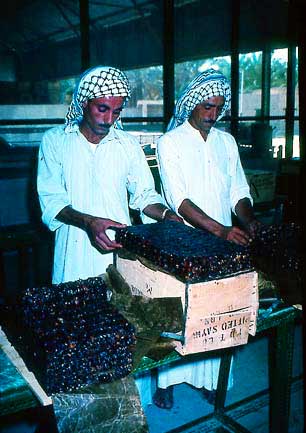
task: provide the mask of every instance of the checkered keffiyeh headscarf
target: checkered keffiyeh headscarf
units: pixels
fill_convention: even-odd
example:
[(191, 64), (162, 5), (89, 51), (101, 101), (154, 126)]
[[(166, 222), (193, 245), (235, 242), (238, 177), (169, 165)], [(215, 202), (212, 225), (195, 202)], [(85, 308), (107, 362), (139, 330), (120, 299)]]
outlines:
[(217, 120), (220, 120), (230, 105), (231, 93), (230, 85), (226, 77), (221, 73), (213, 69), (208, 69), (193, 79), (186, 88), (178, 100), (175, 107), (174, 114), (169, 123), (167, 129), (168, 131), (175, 128), (180, 125), (189, 118), (194, 108), (199, 104), (215, 96), (223, 96), (225, 100), (223, 109)]
[[(126, 98), (125, 102), (130, 96), (130, 86), (126, 75), (121, 71), (113, 67), (106, 66), (104, 67), (99, 66), (86, 70), (80, 78), (73, 95), (72, 101), (69, 107), (65, 120), (66, 125), (65, 130), (67, 132), (73, 131), (83, 118), (83, 103), (88, 100), (105, 96), (121, 96)], [(123, 129), (119, 118), (117, 120), (114, 126), (120, 129)]]

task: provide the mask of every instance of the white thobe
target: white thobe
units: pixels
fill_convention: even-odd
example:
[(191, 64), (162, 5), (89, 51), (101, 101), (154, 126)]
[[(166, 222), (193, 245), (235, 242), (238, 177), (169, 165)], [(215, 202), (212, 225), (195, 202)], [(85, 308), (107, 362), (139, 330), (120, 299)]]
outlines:
[[(157, 144), (157, 155), (164, 194), (169, 206), (177, 212), (184, 199), (189, 199), (213, 219), (226, 226), (232, 225), (231, 212), (235, 212), (235, 207), (239, 200), (246, 197), (252, 201), (244, 172), (241, 164), (237, 146), (233, 136), (216, 128), (212, 128), (205, 142), (199, 132), (186, 121), (181, 125), (165, 134), (160, 138)], [(199, 388), (204, 387), (209, 390), (216, 389), (219, 371), (220, 357), (214, 357), (209, 359), (192, 362), (183, 362), (173, 367), (161, 367), (159, 370), (157, 386), (163, 388), (184, 382)], [(233, 385), (232, 368), (229, 380), (229, 388)]]
[[(42, 213), (42, 220), (55, 234), (55, 244), (53, 274), (53, 283), (57, 283), (92, 277), (104, 273), (113, 260), (113, 253), (107, 253), (103, 254), (93, 247), (85, 231), (77, 227), (65, 224), (56, 219), (57, 214), (65, 207), (69, 206), (78, 211), (95, 216), (110, 219), (127, 225), (131, 224), (128, 207), (142, 211), (148, 204), (162, 203), (163, 199), (155, 190), (153, 178), (138, 140), (126, 132), (112, 128), (105, 138), (94, 148), (78, 130), (66, 134), (63, 126), (49, 129), (43, 137), (39, 152), (37, 184)], [(107, 230), (109, 237), (114, 238), (114, 231)]]
[(162, 136), (157, 143), (157, 155), (163, 189), (167, 202), (176, 212), (184, 199), (189, 199), (210, 217), (222, 224), (228, 226), (232, 225), (231, 212), (235, 212), (235, 207), (239, 200), (246, 197), (252, 201), (248, 184), (240, 160), (237, 145), (232, 135), (212, 127), (205, 142), (199, 132), (186, 121), (180, 126)]

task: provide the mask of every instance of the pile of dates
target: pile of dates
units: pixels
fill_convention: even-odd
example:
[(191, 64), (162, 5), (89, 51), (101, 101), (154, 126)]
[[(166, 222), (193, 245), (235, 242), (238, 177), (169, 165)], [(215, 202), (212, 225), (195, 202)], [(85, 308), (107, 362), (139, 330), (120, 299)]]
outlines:
[(40, 365), (44, 369), (43, 379), (43, 385), (49, 394), (72, 391), (85, 386), (116, 380), (129, 374), (132, 369), (132, 350), (135, 343), (135, 329), (107, 300), (107, 286), (102, 278), (89, 278), (82, 280), (44, 287), (27, 289), (22, 298), (22, 310), (25, 329), (31, 331), (34, 340), (33, 347), (43, 353), (44, 365)]

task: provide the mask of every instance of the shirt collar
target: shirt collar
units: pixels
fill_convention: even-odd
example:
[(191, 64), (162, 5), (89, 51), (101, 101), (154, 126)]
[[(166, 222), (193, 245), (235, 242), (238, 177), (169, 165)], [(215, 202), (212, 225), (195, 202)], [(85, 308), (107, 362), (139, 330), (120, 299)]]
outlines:
[[(98, 146), (109, 141), (115, 140), (116, 139), (115, 128), (112, 126), (109, 130), (108, 134), (96, 145)], [(85, 136), (81, 133), (80, 129), (78, 127), (77, 132), (78, 136), (83, 140), (85, 140), (87, 143), (88, 141)]]
[[(190, 124), (188, 120), (186, 120), (183, 124), (182, 126), (188, 130), (188, 132), (194, 135), (195, 137), (203, 139), (199, 131)], [(207, 138), (211, 136), (214, 132), (215, 128), (213, 127), (212, 127), (209, 133)]]

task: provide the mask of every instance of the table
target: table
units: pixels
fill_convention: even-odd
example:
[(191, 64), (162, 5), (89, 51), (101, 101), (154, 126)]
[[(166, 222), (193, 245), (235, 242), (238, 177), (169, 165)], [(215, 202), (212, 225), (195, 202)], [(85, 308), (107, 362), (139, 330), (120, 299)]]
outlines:
[(37, 429), (36, 432), (58, 433), (55, 421), (52, 403), (52, 399), (46, 395), (44, 391), (40, 386), (35, 377), (27, 368), (22, 359), (7, 339), (0, 325), (0, 426), (10, 425), (11, 421), (23, 421), (26, 419), (36, 424)]
[[(257, 323), (257, 331), (256, 336), (268, 332), (269, 342), (269, 391), (268, 389), (270, 402), (269, 409), (269, 433), (288, 433), (289, 425), (290, 403), (290, 397), (292, 374), (293, 346), (294, 342), (294, 330), (296, 319), (301, 318), (301, 311), (293, 306), (279, 308), (275, 311), (260, 310)], [(220, 432), (247, 433), (252, 433), (229, 416), (230, 406), (226, 407), (225, 404), (228, 380), (232, 355), (235, 347), (221, 350), (221, 362), (216, 396), (216, 400), (213, 413), (207, 416), (199, 418), (189, 423), (168, 432), (175, 433), (183, 432), (187, 429), (203, 423), (213, 418), (217, 419), (222, 425)], [(143, 359), (136, 372), (143, 371), (167, 364), (182, 358), (177, 353), (173, 352), (163, 359), (157, 362), (147, 359)]]
[[(266, 317), (259, 317), (257, 327), (257, 335), (265, 331), (269, 330), (269, 367), (269, 383), (270, 387), (269, 394), (270, 399), (269, 410), (269, 429), (270, 433), (287, 433), (289, 428), (290, 402), (290, 395), (291, 385), (295, 319), (301, 315), (300, 311), (293, 307), (288, 307), (279, 310)], [(231, 357), (229, 351), (222, 356), (215, 408), (214, 409), (214, 416), (221, 420), (225, 427), (232, 427), (236, 433), (247, 433), (246, 429), (237, 423), (226, 414), (225, 402), (227, 385)]]
[[(287, 433), (288, 429), (290, 408), (290, 393), (292, 374), (292, 366), (294, 335), (294, 329), (296, 320), (301, 317), (301, 311), (294, 307), (291, 306), (287, 307), (283, 307), (269, 313), (269, 310), (260, 310), (257, 325), (257, 336), (268, 331), (269, 339), (269, 348), (270, 414), (270, 433)], [(227, 385), (229, 374), (231, 356), (235, 348), (230, 348), (221, 350), (221, 363), (214, 412), (208, 417), (215, 417), (224, 427), (223, 432), (250, 433), (248, 430), (231, 418), (228, 414), (230, 407), (225, 407)], [(171, 352), (169, 355), (158, 361), (154, 361), (144, 357), (133, 373), (144, 371), (179, 360), (181, 357), (177, 352)], [(34, 406), (39, 404), (35, 397), (32, 398), (27, 391), (25, 400), (22, 404), (23, 409)], [(186, 428), (194, 426), (203, 422), (203, 417), (171, 431), (173, 433), (183, 432)], [(14, 392), (19, 393), (16, 388)], [(20, 386), (24, 387), (24, 382)]]

